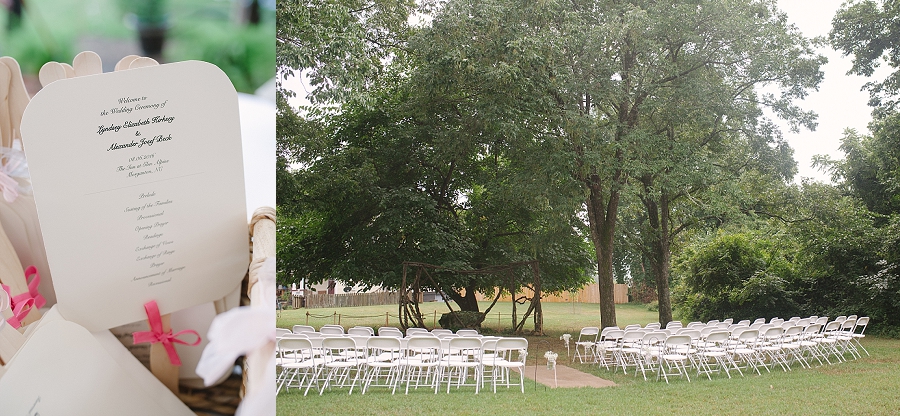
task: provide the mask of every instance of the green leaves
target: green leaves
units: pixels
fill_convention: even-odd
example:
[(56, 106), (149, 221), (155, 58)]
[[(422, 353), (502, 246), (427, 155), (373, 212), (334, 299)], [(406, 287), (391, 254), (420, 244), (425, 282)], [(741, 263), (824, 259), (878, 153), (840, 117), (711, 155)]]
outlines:
[(407, 21), (416, 4), (411, 0), (279, 0), (276, 7), (277, 30), (276, 37), (276, 63), (280, 77), (307, 75), (313, 90), (308, 97), (315, 103), (332, 103), (355, 99), (365, 101), (366, 96), (359, 96), (381, 75), (386, 61), (398, 58), (403, 52), (403, 48), (410, 31)]
[(890, 0), (865, 0), (861, 1), (851, 1), (844, 4), (832, 21), (833, 27), (829, 34), (829, 41), (835, 49), (842, 51), (844, 55), (853, 55), (853, 65), (848, 73), (871, 77), (877, 67), (884, 63), (895, 69), (885, 80), (868, 82), (864, 87), (870, 91), (869, 105), (873, 107), (877, 117), (892, 113), (896, 110), (898, 93), (900, 93), (900, 72), (896, 71), (900, 64), (900, 26), (897, 21), (900, 16), (900, 4)]
[(790, 250), (761, 232), (719, 233), (707, 241), (692, 244), (680, 259), (676, 269), (681, 278), (676, 297), (682, 301), (681, 306), (685, 315), (691, 319), (709, 320), (730, 317), (737, 319), (754, 319), (759, 317), (792, 316), (799, 310), (787, 280), (795, 278), (791, 267), (786, 264), (784, 255)]

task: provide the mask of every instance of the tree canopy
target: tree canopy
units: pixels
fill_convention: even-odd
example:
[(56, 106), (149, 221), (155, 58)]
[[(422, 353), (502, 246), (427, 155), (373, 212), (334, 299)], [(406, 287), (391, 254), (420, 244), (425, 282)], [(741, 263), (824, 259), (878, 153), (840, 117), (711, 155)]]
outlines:
[[(773, 314), (870, 313), (892, 326), (900, 323), (888, 316), (899, 282), (900, 158), (895, 107), (900, 75), (868, 83), (876, 116), (871, 135), (847, 131), (842, 142), (843, 160), (818, 157), (818, 166), (831, 172), (835, 184), (791, 184), (797, 164), (773, 117), (795, 130), (816, 128), (816, 116), (798, 105), (822, 81), (825, 58), (816, 53), (817, 41), (804, 37), (771, 0), (697, 0), (663, 3), (646, 0), (548, 0), (539, 2), (449, 0), (442, 2), (316, 0), (279, 2), (278, 61), (280, 75), (305, 74), (311, 85), (309, 107), (291, 108), (282, 89), (278, 99), (279, 277), (285, 281), (337, 279), (353, 285), (397, 288), (403, 261), (428, 263), (459, 270), (538, 259), (545, 293), (574, 289), (596, 276), (600, 282), (601, 326), (616, 326), (613, 282), (643, 279), (657, 289), (661, 324), (678, 316), (708, 319)], [(829, 42), (855, 59), (852, 72), (869, 76), (881, 61), (897, 69), (896, 2), (866, 0), (848, 2), (835, 18)], [(447, 273), (439, 284), (463, 310), (478, 310), (474, 292), (490, 292), (503, 284), (498, 278)]]

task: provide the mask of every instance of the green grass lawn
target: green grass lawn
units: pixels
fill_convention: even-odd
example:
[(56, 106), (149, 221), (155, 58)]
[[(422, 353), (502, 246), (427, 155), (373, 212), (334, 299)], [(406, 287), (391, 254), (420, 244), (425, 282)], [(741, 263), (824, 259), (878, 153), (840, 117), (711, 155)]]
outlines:
[[(277, 399), (278, 415), (333, 414), (400, 415), (441, 414), (447, 415), (524, 414), (727, 414), (860, 414), (871, 415), (900, 414), (900, 340), (868, 337), (863, 342), (872, 356), (845, 363), (803, 369), (797, 364), (791, 372), (777, 371), (728, 379), (723, 375), (712, 379), (673, 380), (669, 385), (608, 371), (595, 365), (572, 364), (568, 362), (560, 334), (570, 331), (575, 337), (582, 326), (599, 326), (598, 304), (545, 303), (545, 337), (529, 336), (530, 346), (528, 364), (544, 363), (543, 350), (550, 348), (559, 353), (561, 363), (615, 382), (618, 386), (605, 388), (551, 389), (527, 379), (525, 395), (514, 389), (501, 389), (495, 394), (488, 391), (475, 395), (471, 388), (436, 394), (421, 390), (404, 394), (391, 395), (388, 389), (375, 388), (364, 394), (347, 395), (347, 389), (327, 391), (321, 396), (315, 395), (304, 396), (295, 390), (280, 393)], [(327, 318), (310, 317), (309, 323), (317, 327), (333, 321), (340, 313), (343, 326), (363, 325), (384, 326), (384, 313), (388, 311), (391, 326), (396, 326), (396, 306), (298, 310), (283, 311), (277, 321), (279, 328), (306, 323), (306, 312)], [(618, 305), (617, 316), (619, 325), (657, 321), (657, 315), (642, 305)], [(501, 325), (508, 329), (510, 306), (498, 304), (495, 309), (507, 315), (501, 317)], [(442, 303), (428, 303), (423, 310), (424, 314), (447, 309)], [(496, 330), (497, 317), (493, 316), (493, 325)], [(490, 315), (486, 324), (491, 328)]]

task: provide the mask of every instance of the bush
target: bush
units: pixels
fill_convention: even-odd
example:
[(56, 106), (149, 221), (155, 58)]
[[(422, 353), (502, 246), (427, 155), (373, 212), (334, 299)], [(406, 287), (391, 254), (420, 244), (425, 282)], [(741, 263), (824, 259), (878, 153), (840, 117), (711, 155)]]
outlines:
[(681, 284), (676, 290), (675, 299), (680, 303), (687, 318), (704, 321), (727, 318), (746, 319), (794, 316), (799, 312), (799, 308), (788, 289), (788, 279), (793, 268), (783, 260), (783, 254), (776, 249), (778, 245), (765, 237), (748, 233), (718, 234), (710, 241), (688, 248), (679, 262), (677, 270), (682, 275)]
[[(442, 328), (451, 330), (455, 332), (460, 329), (480, 329), (482, 321), (484, 320), (484, 314), (480, 312), (470, 311), (454, 311), (454, 312), (442, 314), (438, 322)], [(456, 315), (455, 319), (452, 315)]]

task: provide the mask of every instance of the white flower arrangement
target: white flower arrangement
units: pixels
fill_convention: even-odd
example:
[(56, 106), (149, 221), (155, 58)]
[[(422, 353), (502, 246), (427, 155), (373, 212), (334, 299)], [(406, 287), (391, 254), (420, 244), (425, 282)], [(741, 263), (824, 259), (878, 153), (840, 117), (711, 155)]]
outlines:
[(547, 365), (548, 369), (552, 369), (555, 368), (556, 361), (558, 357), (558, 354), (552, 351), (546, 351), (544, 355), (544, 356), (548, 361)]

